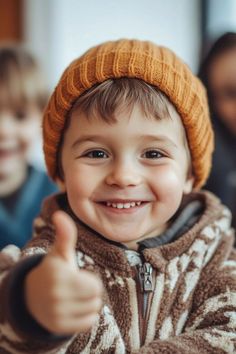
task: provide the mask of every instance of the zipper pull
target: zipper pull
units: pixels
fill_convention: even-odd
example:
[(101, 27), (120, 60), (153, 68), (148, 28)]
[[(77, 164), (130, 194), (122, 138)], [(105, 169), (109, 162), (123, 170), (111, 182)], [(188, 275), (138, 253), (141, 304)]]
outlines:
[(143, 265), (139, 265), (139, 279), (141, 287), (142, 292), (152, 292), (153, 290), (152, 271), (153, 271), (152, 267), (150, 263), (145, 262)]

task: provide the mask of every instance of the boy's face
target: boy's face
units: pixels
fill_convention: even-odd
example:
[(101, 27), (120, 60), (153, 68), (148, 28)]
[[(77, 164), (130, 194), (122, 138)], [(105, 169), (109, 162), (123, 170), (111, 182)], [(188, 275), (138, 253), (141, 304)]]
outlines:
[(21, 111), (16, 111), (9, 109), (0, 110), (0, 177), (7, 178), (13, 176), (26, 167), (27, 159), (27, 154), (32, 142), (37, 139), (40, 131), (41, 113), (35, 105), (33, 105)]
[(136, 249), (136, 242), (151, 237), (157, 236), (167, 228), (167, 223), (179, 208), (184, 193), (189, 193), (192, 188), (192, 178), (187, 178), (189, 159), (184, 142), (185, 137), (182, 125), (178, 116), (158, 121), (153, 118), (146, 118), (137, 105), (130, 114), (124, 111), (116, 114), (117, 123), (108, 124), (100, 119), (88, 118), (82, 113), (76, 110), (72, 113), (70, 125), (65, 133), (62, 151), (62, 166), (64, 174), (64, 180), (61, 185), (66, 190), (71, 208), (77, 217), (89, 226), (108, 239), (126, 244), (130, 248)]

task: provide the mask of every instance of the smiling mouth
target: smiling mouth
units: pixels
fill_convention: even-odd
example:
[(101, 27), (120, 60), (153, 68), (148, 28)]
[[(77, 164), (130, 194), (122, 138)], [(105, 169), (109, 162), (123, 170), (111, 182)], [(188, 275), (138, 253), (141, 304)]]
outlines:
[(140, 201), (133, 201), (119, 202), (107, 201), (105, 202), (101, 202), (104, 206), (115, 209), (131, 209), (137, 207), (139, 207), (145, 203), (145, 204), (148, 202)]

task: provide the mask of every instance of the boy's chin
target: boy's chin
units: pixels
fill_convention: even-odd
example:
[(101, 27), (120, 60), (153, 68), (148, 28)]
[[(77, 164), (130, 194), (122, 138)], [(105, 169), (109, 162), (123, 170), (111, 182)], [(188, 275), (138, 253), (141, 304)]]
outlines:
[(90, 227), (102, 235), (104, 238), (114, 242), (121, 243), (125, 245), (136, 244), (141, 241), (147, 238), (154, 237), (160, 234), (167, 228), (167, 224), (162, 225), (151, 228), (145, 228), (140, 225), (119, 224), (115, 225), (107, 225), (107, 227), (101, 228), (96, 228), (95, 225), (91, 225)]
[(113, 233), (109, 233), (103, 234), (103, 237), (109, 241), (116, 242), (114, 243), (120, 244), (125, 246), (129, 249), (137, 250), (138, 247), (137, 242), (143, 239), (139, 234), (136, 234), (138, 236), (132, 237), (129, 236), (132, 235), (136, 235), (134, 234), (136, 233), (129, 231), (131, 232), (126, 235), (121, 232), (119, 234)]
[(137, 235), (133, 231), (127, 232), (125, 232), (121, 230), (115, 231), (117, 230), (100, 230), (96, 229), (94, 230), (101, 234), (104, 238), (113, 242), (121, 243), (125, 244), (130, 242), (134, 242), (137, 240), (138, 236), (138, 234), (136, 239), (136, 237), (131, 237), (131, 235)]

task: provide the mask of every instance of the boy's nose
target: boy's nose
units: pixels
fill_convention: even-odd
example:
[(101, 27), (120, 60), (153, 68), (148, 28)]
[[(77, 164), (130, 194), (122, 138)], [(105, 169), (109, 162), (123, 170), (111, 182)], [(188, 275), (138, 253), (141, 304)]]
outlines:
[(107, 174), (106, 179), (106, 183), (111, 186), (116, 186), (122, 188), (130, 186), (136, 186), (140, 184), (142, 180), (142, 177), (139, 170), (132, 165), (125, 163), (119, 163), (111, 169), (111, 171)]

